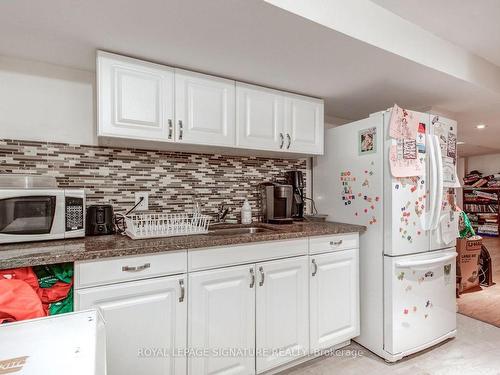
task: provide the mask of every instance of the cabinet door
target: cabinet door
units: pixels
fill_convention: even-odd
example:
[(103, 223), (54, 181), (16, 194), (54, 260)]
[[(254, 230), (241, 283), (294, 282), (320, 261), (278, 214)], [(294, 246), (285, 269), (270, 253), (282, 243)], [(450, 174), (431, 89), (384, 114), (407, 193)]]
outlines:
[(98, 135), (157, 141), (173, 141), (173, 116), (174, 74), (173, 69), (155, 64), (98, 51), (97, 60), (98, 106)]
[[(193, 352), (189, 357), (188, 370), (191, 375), (213, 374), (255, 374), (255, 272), (254, 265), (249, 266), (241, 266), (191, 273), (189, 277), (189, 295), (188, 342), (189, 350)], [(241, 352), (223, 352), (232, 350)]]
[(106, 339), (107, 371), (109, 375), (125, 375), (146, 374), (151, 375), (186, 374), (186, 359), (185, 355), (187, 322), (187, 302), (183, 290), (185, 282), (185, 275), (152, 279), (78, 290), (75, 293), (75, 303), (78, 310), (97, 308), (101, 313), (105, 321)]
[(256, 316), (257, 372), (260, 373), (308, 354), (309, 344), (308, 277), (308, 257), (299, 257), (283, 260), (265, 262), (257, 264), (257, 303)]
[(184, 143), (223, 146), (235, 146), (235, 82), (230, 80), (220, 78), (182, 70), (176, 68), (175, 77), (175, 100), (177, 140)]
[(284, 98), (282, 94), (276, 91), (249, 85), (238, 83), (236, 85), (236, 110), (237, 146), (254, 149), (278, 151), (283, 149), (285, 144), (284, 123)]
[(319, 255), (311, 256), (310, 270), (311, 274), (310, 281), (310, 338), (311, 350), (325, 349), (359, 335), (359, 281), (358, 249), (352, 249)]
[(285, 120), (286, 134), (285, 148), (291, 152), (323, 155), (324, 151), (324, 105), (322, 100), (295, 95), (287, 94), (285, 100), (286, 116)]

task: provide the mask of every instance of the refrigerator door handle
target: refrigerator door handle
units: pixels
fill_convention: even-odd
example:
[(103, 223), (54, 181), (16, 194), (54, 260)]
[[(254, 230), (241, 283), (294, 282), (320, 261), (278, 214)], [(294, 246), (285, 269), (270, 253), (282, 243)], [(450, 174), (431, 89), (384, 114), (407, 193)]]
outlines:
[(433, 266), (441, 264), (456, 258), (458, 254), (455, 252), (451, 253), (448, 253), (442, 256), (435, 258), (420, 260), (399, 261), (395, 263), (396, 268), (417, 268), (425, 266)]
[(427, 230), (433, 229), (432, 228), (434, 220), (435, 207), (436, 203), (436, 192), (437, 186), (436, 182), (437, 178), (437, 170), (435, 154), (434, 139), (434, 135), (426, 134), (426, 144), (428, 145), (430, 166), (430, 182), (432, 183), (430, 186), (430, 198), (429, 211), (426, 211), (421, 217), (421, 223), (422, 229)]
[(437, 174), (437, 190), (436, 203), (434, 217), (434, 221), (431, 229), (437, 229), (439, 225), (441, 217), (442, 208), (443, 188), (444, 183), (443, 176), (443, 163), (440, 142), (438, 137), (434, 134), (434, 147), (435, 149), (434, 156), (436, 160)]

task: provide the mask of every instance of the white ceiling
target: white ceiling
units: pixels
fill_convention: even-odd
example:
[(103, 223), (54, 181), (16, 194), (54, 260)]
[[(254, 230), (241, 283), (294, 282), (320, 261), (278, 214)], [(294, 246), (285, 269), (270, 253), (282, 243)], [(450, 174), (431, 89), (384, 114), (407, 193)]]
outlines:
[(436, 35), (468, 50), (499, 66), (500, 66), (500, 0), (494, 0), (402, 0), (371, 0), (375, 3)]
[[(485, 108), (497, 108), (500, 98), (488, 91), (357, 40), (258, 0), (105, 0), (47, 0), (41, 1), (17, 0), (0, 3), (0, 55), (31, 59), (94, 71), (95, 49), (102, 49), (149, 60), (323, 98), (326, 104), (325, 111), (327, 115), (356, 120), (397, 103), (411, 109), (438, 107), (450, 112), (473, 114)], [(487, 138), (481, 141), (472, 153), (493, 152), (500, 148), (496, 139)]]

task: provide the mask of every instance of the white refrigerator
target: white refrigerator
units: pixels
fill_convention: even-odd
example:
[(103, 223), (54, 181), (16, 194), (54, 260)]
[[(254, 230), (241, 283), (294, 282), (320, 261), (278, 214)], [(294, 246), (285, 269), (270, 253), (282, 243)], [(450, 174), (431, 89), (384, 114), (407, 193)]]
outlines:
[(318, 211), (329, 215), (327, 220), (365, 225), (368, 229), (360, 236), (360, 277), (361, 333), (355, 341), (388, 361), (395, 361), (441, 342), (456, 335), (455, 276), (455, 241), (458, 234), (458, 213), (454, 201), (454, 187), (458, 187), (456, 168), (456, 122), (445, 118), (424, 113), (413, 113), (418, 119), (417, 143), (412, 145), (419, 163), (419, 176), (405, 177), (394, 177), (390, 165), (393, 149), (397, 150), (398, 140), (391, 137), (389, 131), (391, 110), (376, 113), (365, 119), (327, 130), (325, 140), (325, 155), (313, 159), (313, 195)]

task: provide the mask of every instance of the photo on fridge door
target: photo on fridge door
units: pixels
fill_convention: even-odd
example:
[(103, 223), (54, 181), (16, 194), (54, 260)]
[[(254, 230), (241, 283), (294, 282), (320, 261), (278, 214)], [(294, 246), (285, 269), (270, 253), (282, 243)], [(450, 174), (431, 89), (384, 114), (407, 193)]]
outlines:
[(376, 126), (371, 128), (359, 130), (358, 139), (359, 144), (358, 145), (359, 155), (371, 154), (376, 152), (376, 137), (377, 135), (376, 130)]

